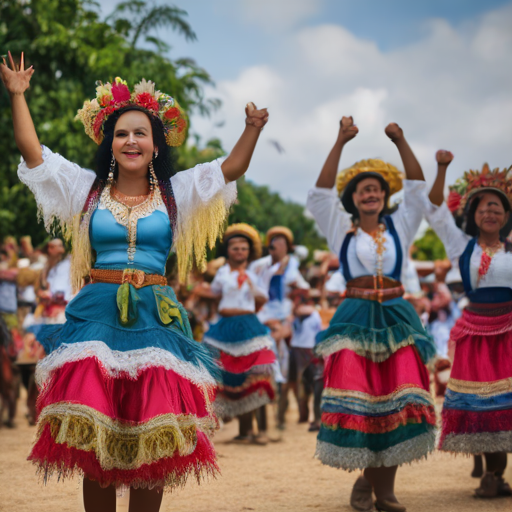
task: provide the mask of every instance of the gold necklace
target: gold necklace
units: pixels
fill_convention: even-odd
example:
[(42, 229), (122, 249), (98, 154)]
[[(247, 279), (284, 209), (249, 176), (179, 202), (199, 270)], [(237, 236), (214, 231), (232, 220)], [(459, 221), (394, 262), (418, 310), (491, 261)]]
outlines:
[(478, 284), (482, 278), (487, 274), (491, 264), (493, 257), (504, 248), (504, 243), (499, 240), (493, 244), (489, 245), (482, 242), (478, 242), (482, 250), (482, 254), (478, 272), (478, 276), (477, 280)]
[(377, 228), (377, 229), (370, 233), (369, 233), (373, 240), (376, 252), (376, 272), (374, 276), (374, 289), (383, 289), (383, 260), (385, 249), (385, 242), (386, 240), (384, 235), (386, 228), (384, 224), (380, 223)]
[(147, 196), (130, 196), (132, 197), (146, 198), (140, 203), (132, 206), (124, 203), (116, 198), (111, 189), (111, 184), (107, 183), (102, 193), (101, 201), (112, 214), (117, 222), (127, 228), (127, 235), (128, 247), (127, 251), (128, 257), (128, 264), (133, 264), (136, 250), (137, 232), (137, 226), (138, 220), (151, 214), (163, 203), (159, 187), (152, 188)]
[(114, 183), (114, 185), (111, 189), (111, 193), (115, 200), (124, 204), (131, 207), (135, 206), (146, 200), (150, 192), (142, 195), (133, 196), (129, 196), (121, 192), (116, 188)]

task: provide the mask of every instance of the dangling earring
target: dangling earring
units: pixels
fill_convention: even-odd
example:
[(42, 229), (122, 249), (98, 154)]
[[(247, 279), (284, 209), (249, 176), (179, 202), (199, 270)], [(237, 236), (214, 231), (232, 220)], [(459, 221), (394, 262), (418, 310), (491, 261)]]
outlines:
[(154, 153), (154, 159), (158, 158), (158, 149), (156, 149)]
[(151, 160), (149, 164), (149, 170), (150, 176), (149, 174), (150, 188), (150, 193), (151, 195), (154, 191), (157, 183), (157, 178), (155, 173), (153, 164), (153, 160)]
[(112, 150), (112, 155), (109, 173), (108, 175), (108, 179), (107, 183), (111, 186), (114, 180), (114, 176), (116, 161)]

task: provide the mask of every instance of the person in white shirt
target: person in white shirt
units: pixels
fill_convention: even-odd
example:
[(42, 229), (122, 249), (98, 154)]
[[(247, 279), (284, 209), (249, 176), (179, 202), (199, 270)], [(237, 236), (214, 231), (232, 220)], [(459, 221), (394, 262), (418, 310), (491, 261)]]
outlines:
[(309, 285), (302, 276), (299, 270), (300, 263), (297, 257), (292, 254), (294, 239), (293, 234), (289, 228), (282, 226), (275, 226), (266, 233), (266, 240), (268, 245), (269, 255), (251, 263), (249, 269), (257, 274), (263, 287), (267, 290), (269, 297), (268, 301), (258, 314), (258, 318), (264, 323), (271, 319), (276, 319), (284, 321), (291, 315), (293, 305), (289, 295), (293, 289), (309, 289)]
[[(260, 322), (254, 312), (266, 301), (268, 296), (266, 290), (260, 286), (257, 276), (247, 268), (249, 262), (261, 255), (261, 243), (258, 232), (248, 224), (235, 224), (228, 227), (224, 235), (224, 243), (227, 260), (226, 264), (219, 269), (210, 287), (213, 296), (220, 299), (219, 308), (220, 321), (212, 326), (205, 334), (204, 342), (212, 349), (222, 369), (222, 380), (219, 384), (214, 405), (218, 415), (223, 419), (239, 417), (240, 431), (235, 441), (243, 443), (255, 442), (259, 444), (266, 444), (266, 418), (265, 409), (260, 408), (274, 399), (274, 391), (271, 379), (276, 358), (274, 350), (274, 341), (269, 333), (269, 329)], [(259, 436), (253, 435), (253, 411), (258, 411)]]
[[(291, 387), (297, 400), (299, 408), (299, 423), (306, 423), (309, 418), (309, 398), (313, 390), (315, 368), (311, 365), (314, 358), (313, 349), (315, 345), (316, 336), (322, 329), (322, 323), (321, 318), (313, 303), (309, 299), (309, 290), (297, 296), (297, 304), (293, 311), (295, 316), (292, 326), (292, 336), (290, 344), (290, 356), (288, 382), (284, 390), (284, 397), (280, 396), (283, 402)], [(284, 412), (280, 406), (278, 418), (279, 425), (284, 426)]]
[[(307, 206), (327, 239), (330, 250), (340, 255), (340, 263), (346, 282), (346, 297), (333, 317), (328, 328), (317, 336), (316, 354), (325, 360), (322, 421), (318, 437), (316, 455), (324, 464), (348, 470), (364, 469), (364, 475), (357, 480), (351, 499), (352, 506), (359, 510), (370, 510), (372, 506), (372, 490), (377, 497), (376, 508), (384, 511), (403, 512), (406, 508), (398, 503), (393, 490), (398, 465), (422, 459), (435, 448), (435, 413), (426, 364), (436, 352), (433, 342), (424, 329), (412, 305), (403, 298), (404, 290), (402, 284), (406, 272), (408, 251), (423, 216), (425, 183), (423, 173), (399, 126), (393, 123), (387, 126), (385, 132), (396, 145), (405, 168), (404, 199), (399, 208), (390, 208), (388, 201), (391, 195), (402, 188), (401, 175), (395, 167), (380, 160), (364, 160), (335, 176), (344, 145), (358, 134), (352, 117), (343, 117), (336, 142), (325, 163), (315, 186), (309, 193)], [(336, 182), (341, 199), (333, 188)]]

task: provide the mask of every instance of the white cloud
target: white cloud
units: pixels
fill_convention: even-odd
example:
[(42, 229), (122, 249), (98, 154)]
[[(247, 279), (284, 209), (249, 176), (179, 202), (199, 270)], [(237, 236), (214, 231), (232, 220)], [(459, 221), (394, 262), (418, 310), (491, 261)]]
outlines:
[[(277, 190), (284, 196), (304, 203), (308, 188), (313, 185), (337, 133), (339, 118), (352, 114), (361, 131), (356, 139), (347, 145), (342, 156), (341, 167), (347, 167), (359, 159), (379, 156), (401, 167), (400, 159), (395, 147), (385, 136), (384, 129), (388, 122), (397, 121), (404, 129), (406, 136), (423, 166), (429, 181), (433, 180), (435, 170), (434, 153), (439, 148), (450, 149), (456, 155), (448, 178), (451, 182), (465, 170), (478, 167), (487, 160), (491, 166), (509, 166), (512, 162), (512, 98), (510, 94), (512, 75), (509, 58), (512, 53), (512, 6), (486, 14), (471, 30), (456, 29), (440, 18), (428, 21), (423, 39), (406, 47), (384, 53), (372, 42), (358, 38), (341, 26), (327, 25), (296, 29), (275, 48), (276, 62), (273, 66), (254, 66), (243, 70), (235, 80), (221, 81), (211, 94), (224, 99), (224, 106), (213, 120), (194, 118), (194, 129), (205, 137), (218, 136), (223, 140), (227, 149), (232, 147), (243, 129), (244, 107), (248, 100), (269, 108), (270, 120), (262, 135), (248, 173), (248, 178)], [(279, 155), (270, 140), (278, 140), (287, 152)], [(220, 120), (226, 121), (223, 129), (215, 128), (214, 123)], [(294, 2), (306, 9), (308, 2)], [(256, 2), (245, 2), (253, 10)]]
[(262, 28), (266, 31), (283, 30), (294, 26), (304, 20), (309, 18), (320, 11), (323, 0), (240, 0), (237, 4), (239, 15), (243, 21), (256, 25)]

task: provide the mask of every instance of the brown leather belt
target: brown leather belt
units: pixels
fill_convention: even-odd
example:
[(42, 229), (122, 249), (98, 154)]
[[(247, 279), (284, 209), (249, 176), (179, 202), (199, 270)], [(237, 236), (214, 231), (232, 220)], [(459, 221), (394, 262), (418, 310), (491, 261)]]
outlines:
[(90, 274), (90, 283), (99, 283), (120, 284), (128, 283), (132, 285), (136, 288), (141, 288), (146, 286), (159, 285), (163, 286), (167, 285), (167, 280), (164, 276), (157, 274), (148, 274), (141, 270), (135, 269), (114, 270), (106, 269), (91, 269)]
[(347, 283), (346, 294), (346, 298), (353, 298), (377, 301), (381, 303), (390, 300), (404, 296), (404, 288), (400, 282), (388, 277), (379, 278), (375, 276), (362, 276), (351, 280)]

